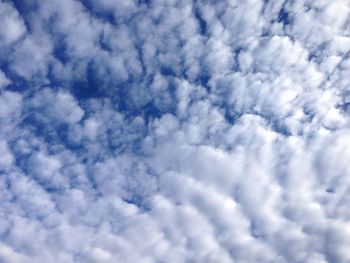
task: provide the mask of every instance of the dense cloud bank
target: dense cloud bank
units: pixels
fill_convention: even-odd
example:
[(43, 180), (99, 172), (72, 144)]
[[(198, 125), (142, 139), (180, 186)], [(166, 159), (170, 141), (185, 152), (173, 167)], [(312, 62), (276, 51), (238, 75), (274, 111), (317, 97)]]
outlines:
[(65, 0), (59, 1), (1, 0), (0, 8), (0, 262), (7, 263), (140, 262), (145, 263), (210, 263), (350, 263), (350, 2), (346, 0), (249, 0), (245, 1), (187, 0)]

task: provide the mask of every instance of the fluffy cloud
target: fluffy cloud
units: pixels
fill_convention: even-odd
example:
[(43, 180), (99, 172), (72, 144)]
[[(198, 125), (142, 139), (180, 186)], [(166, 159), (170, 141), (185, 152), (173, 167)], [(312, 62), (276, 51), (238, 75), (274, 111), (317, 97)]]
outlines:
[(0, 11), (0, 16), (2, 19), (2, 26), (0, 30), (1, 50), (0, 55), (4, 50), (5, 52), (6, 47), (8, 47), (16, 41), (25, 33), (26, 29), (26, 28), (19, 14), (12, 4), (5, 2), (1, 4)]
[(324, 1), (181, 1), (154, 0), (150, 1), (44, 1), (40, 2), (16, 0), (0, 2), (0, 193), (0, 261), (8, 263), (40, 262), (124, 262), (213, 262), (350, 263), (349, 191), (350, 187), (349, 86), (350, 49), (349, 22), (350, 6), (346, 0)]

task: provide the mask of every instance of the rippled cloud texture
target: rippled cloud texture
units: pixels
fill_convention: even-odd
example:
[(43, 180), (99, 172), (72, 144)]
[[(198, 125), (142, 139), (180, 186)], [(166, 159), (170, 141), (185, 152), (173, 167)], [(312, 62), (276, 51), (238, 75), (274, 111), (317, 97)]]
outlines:
[(349, 0), (230, 0), (50, 0), (0, 0), (0, 262), (5, 263), (116, 263), (344, 263), (350, 262), (350, 6)]

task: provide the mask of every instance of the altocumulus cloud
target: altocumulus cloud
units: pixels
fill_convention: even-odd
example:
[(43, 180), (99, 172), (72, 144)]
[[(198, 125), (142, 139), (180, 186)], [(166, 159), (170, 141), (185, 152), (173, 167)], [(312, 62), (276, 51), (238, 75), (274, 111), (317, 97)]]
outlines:
[(350, 2), (346, 0), (249, 0), (245, 1), (187, 0), (70, 0), (54, 1), (1, 0), (0, 8), (0, 262), (5, 263), (105, 263), (196, 263), (350, 263)]

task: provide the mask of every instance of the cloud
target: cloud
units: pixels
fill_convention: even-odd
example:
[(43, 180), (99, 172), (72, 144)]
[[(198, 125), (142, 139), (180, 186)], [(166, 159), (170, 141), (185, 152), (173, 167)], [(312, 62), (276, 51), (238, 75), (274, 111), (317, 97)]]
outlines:
[(43, 122), (52, 122), (53, 126), (61, 123), (65, 123), (73, 125), (81, 120), (84, 114), (84, 112), (79, 106), (77, 102), (74, 98), (70, 93), (60, 91), (56, 92), (48, 88), (42, 90), (38, 90), (35, 94), (30, 100), (28, 107), (29, 112), (32, 109)]
[(0, 16), (3, 24), (0, 33), (1, 45), (2, 51), (8, 47), (16, 41), (25, 33), (26, 29), (26, 28), (19, 14), (12, 4), (5, 2), (1, 4), (0, 11)]
[(26, 262), (126, 262), (218, 262), (305, 263), (349, 262), (350, 224), (348, 211), (350, 182), (349, 93), (350, 38), (348, 34), (350, 7), (346, 0), (324, 1), (203, 1), (171, 1), (163, 0), (141, 1), (48, 1), (38, 2), (17, 0), (12, 2), (2, 1), (0, 7), (0, 115), (0, 261), (9, 263)]
[(5, 74), (1, 71), (0, 72), (0, 86), (1, 88), (6, 87), (9, 83), (10, 85), (10, 80), (7, 79)]

